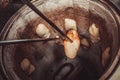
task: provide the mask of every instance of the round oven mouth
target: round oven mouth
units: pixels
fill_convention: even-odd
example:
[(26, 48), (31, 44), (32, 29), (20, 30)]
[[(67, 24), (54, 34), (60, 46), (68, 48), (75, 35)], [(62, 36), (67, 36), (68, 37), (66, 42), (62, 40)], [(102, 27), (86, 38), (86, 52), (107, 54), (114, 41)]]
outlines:
[[(44, 43), (26, 44), (6, 45), (0, 46), (0, 51), (1, 63), (3, 71), (5, 75), (6, 76), (12, 80), (17, 80), (15, 79), (21, 80), (23, 76), (26, 80), (36, 79), (30, 76), (34, 76), (39, 79), (40, 78), (43, 80), (45, 79), (52, 80), (59, 80), (63, 79), (68, 80), (66, 79), (72, 80), (72, 78), (68, 75), (73, 76), (74, 79), (79, 80), (74, 77), (80, 76), (78, 74), (82, 75), (79, 72), (83, 69), (87, 71), (86, 68), (80, 66), (82, 65), (86, 65), (85, 63), (80, 60), (84, 60), (82, 54), (78, 54), (77, 58), (73, 60), (66, 58), (63, 47), (61, 44), (55, 43), (58, 41), (51, 41), (53, 42)], [(69, 18), (75, 19), (79, 27), (78, 26), (78, 31), (81, 39), (86, 37), (89, 34), (84, 34), (88, 31), (89, 27), (88, 26), (92, 24), (92, 21), (101, 26), (100, 29), (100, 35), (102, 35), (100, 42), (98, 45), (102, 45), (101, 52), (102, 53), (104, 52), (106, 48), (110, 48), (110, 58), (109, 63), (105, 69), (102, 65), (102, 67), (98, 74), (100, 74), (97, 78), (96, 80), (99, 78), (100, 79), (104, 79), (108, 78), (112, 71), (111, 66), (114, 66), (118, 63), (114, 64), (112, 63), (118, 62), (118, 58), (119, 40), (119, 30), (120, 20), (116, 11), (108, 4), (104, 1), (90, 1), (84, 0), (86, 1), (80, 0), (74, 0), (76, 1), (71, 0), (69, 1), (65, 0), (65, 3), (69, 4), (68, 5), (64, 4), (62, 4), (62, 0), (58, 1), (58, 2), (54, 0), (53, 1), (47, 0), (43, 1), (35, 1), (33, 2), (37, 7), (39, 9), (49, 18), (53, 21), (57, 21), (54, 23), (57, 23), (57, 25), (61, 25), (60, 29), (64, 31), (65, 32), (64, 28), (63, 27), (64, 25), (57, 22), (60, 20), (63, 24), (62, 19)], [(8, 22), (2, 32), (0, 36), (1, 40), (17, 39), (32, 38), (40, 38), (36, 36), (36, 33), (34, 37), (34, 32), (35, 31), (31, 32), (32, 29), (34, 30), (34, 28), (30, 27), (28, 28), (31, 28), (30, 32), (29, 29), (25, 27), (28, 26), (36, 26), (42, 19), (30, 9), (26, 6), (24, 6), (15, 14), (13, 16)], [(37, 71), (41, 70), (40, 72), (33, 72), (31, 75), (26, 76), (27, 72), (22, 71), (20, 67), (21, 62), (23, 58), (28, 58), (35, 67), (37, 66), (37, 67), (36, 71)], [(49, 28), (53, 37), (59, 34), (54, 31), (53, 29)], [(99, 51), (99, 47), (94, 47), (95, 44), (90, 44), (90, 47), (93, 46), (91, 49), (98, 49)], [(98, 60), (98, 57), (102, 56), (99, 52), (98, 55), (92, 59), (94, 60)], [(44, 53), (46, 54), (40, 54), (33, 55), (33, 53), (39, 53), (39, 51)], [(47, 4), (51, 5), (50, 6), (54, 5), (56, 7), (50, 7), (48, 8)], [(38, 60), (44, 56), (43, 62)], [(44, 78), (48, 74), (52, 75), (47, 77), (49, 78)], [(55, 54), (53, 55), (45, 55), (48, 53)], [(43, 77), (37, 77), (40, 73)], [(44, 47), (37, 48), (37, 47), (41, 45)], [(85, 52), (90, 50), (85, 48)], [(42, 23), (44, 23), (48, 25), (46, 22), (42, 21)], [(28, 53), (26, 55), (25, 53), (26, 56), (22, 52)], [(37, 58), (36, 61), (33, 56)], [(45, 71), (42, 75), (42, 68), (43, 69), (43, 73)], [(51, 13), (55, 11), (57, 12), (55, 13)], [(89, 59), (87, 59), (87, 62), (89, 62)], [(90, 66), (91, 69), (94, 66)], [(72, 74), (74, 71), (75, 75)], [(26, 35), (29, 33), (31, 35)], [(28, 51), (23, 51), (26, 49)], [(33, 51), (31, 50), (35, 51), (37, 52), (31, 52)], [(96, 65), (93, 60), (93, 62), (94, 63), (96, 67)], [(87, 27), (83, 27), (87, 25)], [(29, 53), (31, 55), (27, 55)], [(88, 54), (89, 56), (92, 54)], [(57, 77), (54, 75), (58, 75)], [(62, 78), (60, 78), (61, 76), (62, 74)], [(43, 66), (40, 65), (44, 64)], [(60, 9), (55, 9), (58, 8)], [(23, 57), (18, 57), (21, 56)], [(87, 57), (90, 58), (92, 57)]]

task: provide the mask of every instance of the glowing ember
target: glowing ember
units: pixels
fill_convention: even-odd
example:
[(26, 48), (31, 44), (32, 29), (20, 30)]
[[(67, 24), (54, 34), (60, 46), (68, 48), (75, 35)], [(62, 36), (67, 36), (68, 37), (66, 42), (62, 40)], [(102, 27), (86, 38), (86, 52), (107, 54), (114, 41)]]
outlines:
[(97, 27), (96, 26), (94, 23), (90, 26), (89, 30), (89, 34), (90, 32), (92, 42), (96, 42), (100, 39), (99, 36), (99, 28)]
[(49, 38), (50, 34), (50, 32), (48, 28), (43, 24), (38, 24), (38, 26), (36, 28), (36, 34), (40, 37)]
[(110, 56), (110, 47), (109, 47), (105, 49), (102, 55), (102, 63), (103, 67), (107, 67), (106, 66), (109, 60)]
[(72, 29), (77, 30), (76, 23), (76, 21), (72, 19), (65, 18), (65, 29), (68, 30)]
[(70, 40), (65, 39), (64, 41), (64, 45), (65, 53), (68, 58), (74, 59), (76, 56), (80, 46), (80, 39), (78, 35), (78, 32), (75, 30), (69, 30), (67, 34), (67, 35), (73, 42), (68, 41)]

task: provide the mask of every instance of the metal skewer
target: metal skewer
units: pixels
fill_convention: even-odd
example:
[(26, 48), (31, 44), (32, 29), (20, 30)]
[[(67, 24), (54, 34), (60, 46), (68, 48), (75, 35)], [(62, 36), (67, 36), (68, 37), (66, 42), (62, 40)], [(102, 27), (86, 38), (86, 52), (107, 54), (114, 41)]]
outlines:
[(22, 2), (28, 6), (41, 17), (47, 22), (57, 31), (63, 36), (69, 40), (71, 42), (73, 41), (65, 34), (57, 27), (54, 23), (50, 20), (41, 12), (29, 1), (31, 0), (21, 0)]
[(6, 40), (0, 41), (0, 45), (12, 44), (25, 43), (38, 42), (43, 42), (55, 40), (60, 38), (48, 38), (46, 39), (26, 39), (14, 40)]

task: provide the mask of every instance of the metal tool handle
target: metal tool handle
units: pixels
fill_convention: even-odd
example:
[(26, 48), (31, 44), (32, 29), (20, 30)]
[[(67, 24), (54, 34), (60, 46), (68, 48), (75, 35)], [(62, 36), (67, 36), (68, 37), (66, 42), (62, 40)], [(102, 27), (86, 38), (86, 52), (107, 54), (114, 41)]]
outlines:
[(43, 42), (52, 41), (60, 38), (48, 38), (46, 39), (26, 39), (14, 40), (6, 40), (0, 41), (0, 45), (13, 44), (25, 43), (38, 42)]
[(64, 31), (62, 31), (50, 20), (41, 12), (29, 1), (31, 0), (21, 0), (22, 2), (28, 6), (41, 17), (47, 22), (52, 26), (50, 27), (52, 27), (57, 31), (63, 36), (69, 40), (71, 43), (72, 41), (67, 35), (62, 32)]

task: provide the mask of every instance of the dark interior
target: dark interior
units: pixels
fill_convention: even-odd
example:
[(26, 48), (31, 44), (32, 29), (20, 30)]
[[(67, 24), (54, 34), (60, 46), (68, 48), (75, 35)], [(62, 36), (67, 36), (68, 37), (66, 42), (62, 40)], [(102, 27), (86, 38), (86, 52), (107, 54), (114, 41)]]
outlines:
[[(116, 22), (111, 15), (111, 13), (106, 10), (102, 9), (97, 3), (91, 2), (90, 5), (91, 5), (89, 10), (87, 12), (85, 8), (75, 7), (68, 7), (64, 9), (58, 9), (54, 10), (54, 13), (48, 12), (44, 12), (44, 14), (58, 26), (64, 33), (68, 33), (67, 32), (64, 27), (64, 19), (66, 18), (70, 18), (75, 20), (77, 24), (77, 28), (79, 35), (80, 39), (84, 39), (83, 38), (87, 39), (88, 43), (89, 43), (89, 47), (87, 47), (83, 45), (80, 46), (77, 57), (74, 59), (70, 59), (65, 56), (63, 45), (61, 45), (62, 39), (48, 42), (38, 43), (39, 42), (34, 43), (30, 43), (11, 45), (6, 45), (3, 47), (4, 61), (5, 67), (8, 72), (13, 73), (10, 75), (14, 76), (15, 79), (19, 78), (22, 80), (98, 80), (111, 64), (114, 58), (115, 57), (111, 56), (116, 54), (117, 47), (116, 46), (118, 37), (116, 36), (117, 32), (117, 27)], [(10, 35), (11, 32), (14, 27), (15, 22), (14, 20), (12, 25), (10, 25), (10, 30), (7, 31), (4, 39), (10, 39), (15, 38), (20, 39), (24, 39), (29, 38), (27, 39), (36, 38), (41, 38), (36, 34), (35, 33), (35, 26), (39, 24), (40, 23), (46, 24), (50, 30), (51, 36), (50, 35), (51, 38), (57, 36), (57, 35), (62, 36), (56, 32), (53, 28), (51, 28), (49, 24), (42, 19), (40, 18), (36, 18), (34, 19), (29, 21), (28, 23), (24, 22), (25, 23), (26, 23), (24, 30), (20, 27), (16, 28), (16, 32)], [(95, 43), (91, 42), (90, 35), (88, 31), (89, 27), (94, 22), (99, 29), (100, 31), (100, 40), (99, 40)], [(25, 58), (27, 58), (31, 63), (31, 64), (35, 66), (35, 71), (31, 74), (29, 74), (21, 69), (20, 65), (21, 61)], [(104, 51), (107, 47), (110, 47), (110, 56), (106, 66), (104, 67), (103, 68), (102, 61), (102, 55)], [(96, 7), (101, 8), (98, 10), (92, 10), (93, 7), (97, 9)], [(24, 13), (23, 15), (18, 15), (16, 19), (20, 18), (18, 17), (20, 16), (24, 17)], [(103, 6), (105, 6), (100, 3), (99, 4)]]

